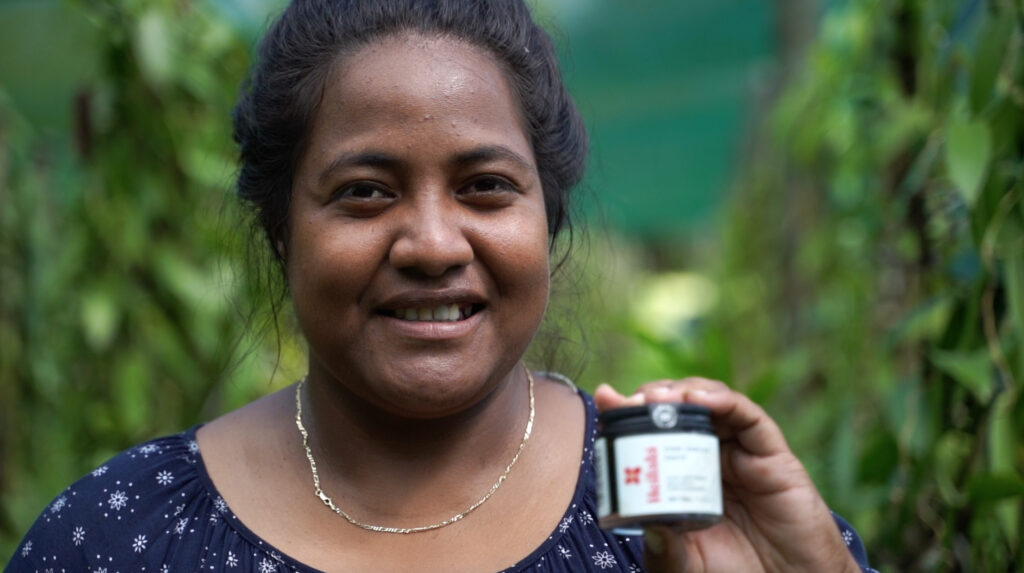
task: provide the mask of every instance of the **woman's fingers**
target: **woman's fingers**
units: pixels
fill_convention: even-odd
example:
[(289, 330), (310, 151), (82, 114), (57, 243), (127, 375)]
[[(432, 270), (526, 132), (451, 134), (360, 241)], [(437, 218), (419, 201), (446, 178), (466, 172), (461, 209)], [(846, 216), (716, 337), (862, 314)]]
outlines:
[(639, 387), (633, 395), (625, 396), (606, 383), (599, 384), (594, 393), (595, 402), (599, 411), (630, 406), (636, 406), (646, 403), (669, 402), (686, 402), (691, 392), (728, 391), (728, 387), (722, 382), (701, 378), (693, 377), (680, 380), (660, 380), (647, 383)]
[(681, 536), (671, 531), (668, 527), (661, 525), (653, 525), (644, 528), (644, 543), (645, 547), (644, 562), (646, 570), (652, 573), (679, 573), (687, 570), (687, 552)]
[(691, 396), (714, 392), (731, 392), (727, 385), (719, 381), (697, 377), (691, 377), (680, 380), (660, 380), (645, 384), (638, 389), (637, 393), (643, 395), (646, 402), (690, 402)]
[(642, 385), (633, 396), (626, 397), (607, 384), (601, 384), (594, 392), (595, 403), (600, 411), (648, 403), (671, 402), (686, 402), (704, 406), (710, 409), (721, 440), (736, 440), (743, 450), (760, 457), (788, 451), (788, 446), (779, 428), (767, 415), (762, 408), (743, 395), (733, 391), (720, 381), (697, 377), (691, 377), (680, 380), (659, 380)]
[(595, 403), (599, 411), (603, 411), (618, 408), (641, 405), (644, 403), (643, 395), (637, 394), (627, 397), (621, 394), (608, 384), (602, 383), (595, 389), (594, 396)]
[(692, 392), (687, 395), (688, 402), (704, 406), (711, 410), (713, 419), (721, 440), (736, 440), (744, 451), (757, 456), (768, 456), (789, 451), (789, 447), (780, 429), (761, 407), (742, 394), (728, 390), (724, 392)]

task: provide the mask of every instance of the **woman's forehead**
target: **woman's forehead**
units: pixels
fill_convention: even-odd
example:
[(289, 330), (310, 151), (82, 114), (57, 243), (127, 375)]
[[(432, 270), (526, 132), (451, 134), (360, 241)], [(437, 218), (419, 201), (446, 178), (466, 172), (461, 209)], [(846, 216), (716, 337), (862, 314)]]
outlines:
[(501, 65), (485, 50), (469, 43), (450, 37), (413, 33), (383, 37), (336, 61), (327, 81), (325, 97), (333, 90), (336, 95), (360, 96), (370, 101), (397, 96), (417, 96), (409, 99), (423, 100), (428, 97), (436, 98), (442, 104), (461, 103), (482, 91), (484, 96), (507, 100), (517, 109), (517, 104)]
[(500, 65), (485, 51), (467, 43), (448, 38), (415, 34), (385, 38), (351, 54), (337, 63), (327, 79), (318, 111), (312, 126), (312, 144), (342, 137), (379, 139), (382, 131), (393, 130), (395, 139), (407, 140), (420, 132), (436, 137), (445, 134), (455, 137), (479, 136), (504, 140), (517, 147), (529, 146), (518, 104)]

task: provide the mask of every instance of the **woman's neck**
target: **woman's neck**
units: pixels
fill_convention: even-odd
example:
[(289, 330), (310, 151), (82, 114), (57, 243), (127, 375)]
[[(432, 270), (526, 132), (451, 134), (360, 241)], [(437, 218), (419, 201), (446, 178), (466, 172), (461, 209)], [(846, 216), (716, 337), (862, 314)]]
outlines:
[(478, 500), (490, 487), (512, 459), (522, 440), (529, 413), (528, 385), (525, 369), (516, 367), (494, 385), (493, 390), (472, 406), (457, 413), (435, 419), (411, 419), (390, 413), (353, 394), (341, 381), (325, 376), (314, 368), (302, 394), (304, 424), (309, 431), (311, 451), (316, 459), (323, 488), (336, 501), (343, 499), (351, 512), (381, 518), (409, 518), (413, 515), (444, 519)]

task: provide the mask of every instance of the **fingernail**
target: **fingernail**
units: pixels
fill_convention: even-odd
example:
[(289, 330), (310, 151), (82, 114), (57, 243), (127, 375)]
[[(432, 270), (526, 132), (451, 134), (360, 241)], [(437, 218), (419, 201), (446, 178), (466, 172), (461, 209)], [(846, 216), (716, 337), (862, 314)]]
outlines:
[(643, 536), (645, 545), (647, 551), (654, 555), (659, 556), (664, 553), (666, 543), (664, 535), (661, 531), (652, 528), (650, 529), (646, 529)]
[(708, 394), (708, 391), (707, 391), (703, 389), (695, 389), (689, 392), (689, 393), (696, 396), (703, 396)]

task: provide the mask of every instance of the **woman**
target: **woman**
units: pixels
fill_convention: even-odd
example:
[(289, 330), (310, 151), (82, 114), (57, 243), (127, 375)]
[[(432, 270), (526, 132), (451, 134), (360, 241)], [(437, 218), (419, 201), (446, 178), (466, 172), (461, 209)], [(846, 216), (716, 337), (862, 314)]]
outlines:
[(560, 78), (549, 39), (531, 20), (520, 0), (423, 2), (295, 0), (271, 29), (235, 115), (235, 133), (241, 149), (240, 197), (252, 205), (284, 274), (309, 352), (309, 374), (295, 385), (181, 435), (158, 439), (123, 453), (70, 487), (41, 516), (8, 566), (11, 571), (55, 570), (152, 571), (407, 571), (586, 570), (845, 571), (861, 570), (847, 546), (853, 535), (836, 523), (776, 426), (759, 407), (717, 382), (699, 379), (654, 382), (628, 399), (603, 385), (593, 398), (601, 410), (649, 401), (689, 401), (711, 408), (722, 440), (727, 515), (721, 525), (687, 535), (656, 527), (639, 539), (597, 529), (590, 450), (595, 430), (595, 402), (556, 376), (530, 372), (521, 362), (547, 307), (550, 275), (549, 246), (567, 223), (569, 190), (581, 178), (586, 148), (585, 130)]

